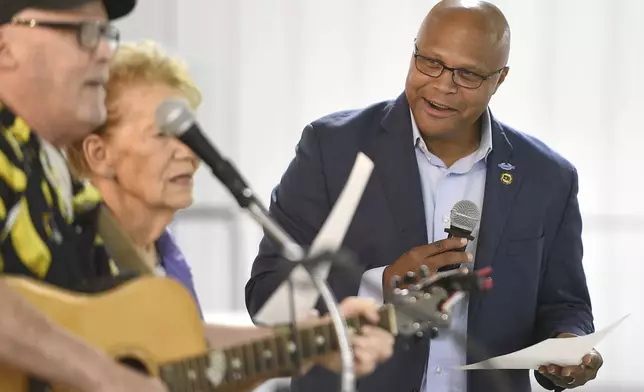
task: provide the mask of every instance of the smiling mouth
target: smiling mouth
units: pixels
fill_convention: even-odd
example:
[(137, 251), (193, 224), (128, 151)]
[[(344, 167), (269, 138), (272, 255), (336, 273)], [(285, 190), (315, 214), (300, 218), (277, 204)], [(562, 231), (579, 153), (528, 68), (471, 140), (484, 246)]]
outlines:
[(448, 106), (440, 104), (430, 100), (425, 99), (425, 100), (429, 105), (431, 107), (436, 110), (445, 111), (456, 111), (456, 109), (454, 109)]

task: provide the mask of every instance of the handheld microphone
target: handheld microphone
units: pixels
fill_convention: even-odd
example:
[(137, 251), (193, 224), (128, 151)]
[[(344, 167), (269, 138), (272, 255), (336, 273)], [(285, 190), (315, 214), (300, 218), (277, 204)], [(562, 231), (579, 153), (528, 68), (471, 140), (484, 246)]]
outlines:
[[(477, 225), (481, 217), (481, 212), (475, 203), (469, 200), (461, 200), (456, 203), (451, 210), (450, 215), (450, 227), (445, 229), (445, 232), (448, 233), (448, 238), (456, 237), (459, 238), (466, 238), (470, 241), (474, 240), (474, 238), (471, 234)], [(458, 268), (458, 264), (439, 268), (438, 271), (441, 272), (452, 270)], [(465, 251), (466, 246), (456, 250), (457, 251)]]
[(242, 208), (247, 208), (256, 201), (253, 193), (233, 164), (223, 157), (201, 130), (188, 103), (183, 99), (171, 98), (163, 101), (156, 110), (156, 121), (162, 132), (180, 140), (187, 146), (210, 168), (212, 172), (230, 191)]

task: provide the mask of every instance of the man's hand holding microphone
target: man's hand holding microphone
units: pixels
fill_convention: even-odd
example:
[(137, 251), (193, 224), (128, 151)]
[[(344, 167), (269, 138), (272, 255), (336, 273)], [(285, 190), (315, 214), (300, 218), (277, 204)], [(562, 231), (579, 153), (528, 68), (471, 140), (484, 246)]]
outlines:
[[(409, 271), (414, 272), (423, 270), (429, 275), (437, 273), (439, 268), (464, 263), (472, 262), (473, 258), (472, 254), (463, 250), (469, 241), (465, 238), (452, 237), (434, 242), (429, 244), (416, 247), (411, 249), (402, 255), (392, 264), (386, 267), (383, 273), (383, 288), (385, 292), (389, 292), (396, 287), (395, 281), (394, 277), (404, 278)], [(400, 287), (404, 288), (407, 282), (400, 281)]]

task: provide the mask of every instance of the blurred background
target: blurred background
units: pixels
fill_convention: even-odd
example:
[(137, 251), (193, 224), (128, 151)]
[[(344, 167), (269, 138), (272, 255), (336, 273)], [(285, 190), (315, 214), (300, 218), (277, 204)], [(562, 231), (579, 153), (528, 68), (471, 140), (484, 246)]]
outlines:
[[(639, 367), (640, 353), (644, 353), (644, 339), (637, 329), (644, 324), (644, 284), (640, 281), (644, 271), (644, 259), (639, 242), (644, 234), (644, 130), (641, 124), (644, 83), (644, 23), (644, 0), (501, 0), (493, 2), (506, 14), (513, 32), (509, 76), (491, 103), (492, 112), (501, 120), (544, 141), (576, 165), (580, 176), (580, 200), (584, 224), (585, 263), (598, 330), (628, 313), (633, 314), (598, 347), (606, 360), (597, 380), (582, 391), (644, 391), (644, 373)], [(417, 28), (435, 0), (141, 0), (134, 13), (119, 23), (125, 41), (152, 39), (186, 61), (205, 97), (198, 119), (222, 152), (233, 160), (266, 205), (271, 192), (290, 161), (304, 125), (332, 111), (359, 107), (398, 96), (402, 91)], [(244, 287), (262, 232), (238, 207), (221, 185), (202, 167), (196, 181), (196, 204), (178, 216), (173, 229), (192, 266), (202, 305), (210, 320), (241, 324), (249, 322), (244, 305)]]

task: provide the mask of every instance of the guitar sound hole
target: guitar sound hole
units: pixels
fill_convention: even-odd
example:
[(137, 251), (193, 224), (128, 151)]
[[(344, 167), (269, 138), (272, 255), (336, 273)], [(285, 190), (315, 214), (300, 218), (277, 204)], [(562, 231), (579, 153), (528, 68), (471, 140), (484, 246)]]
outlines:
[(131, 369), (146, 375), (150, 375), (149, 371), (143, 362), (136, 358), (126, 357), (122, 358), (118, 358), (118, 362), (126, 366)]

